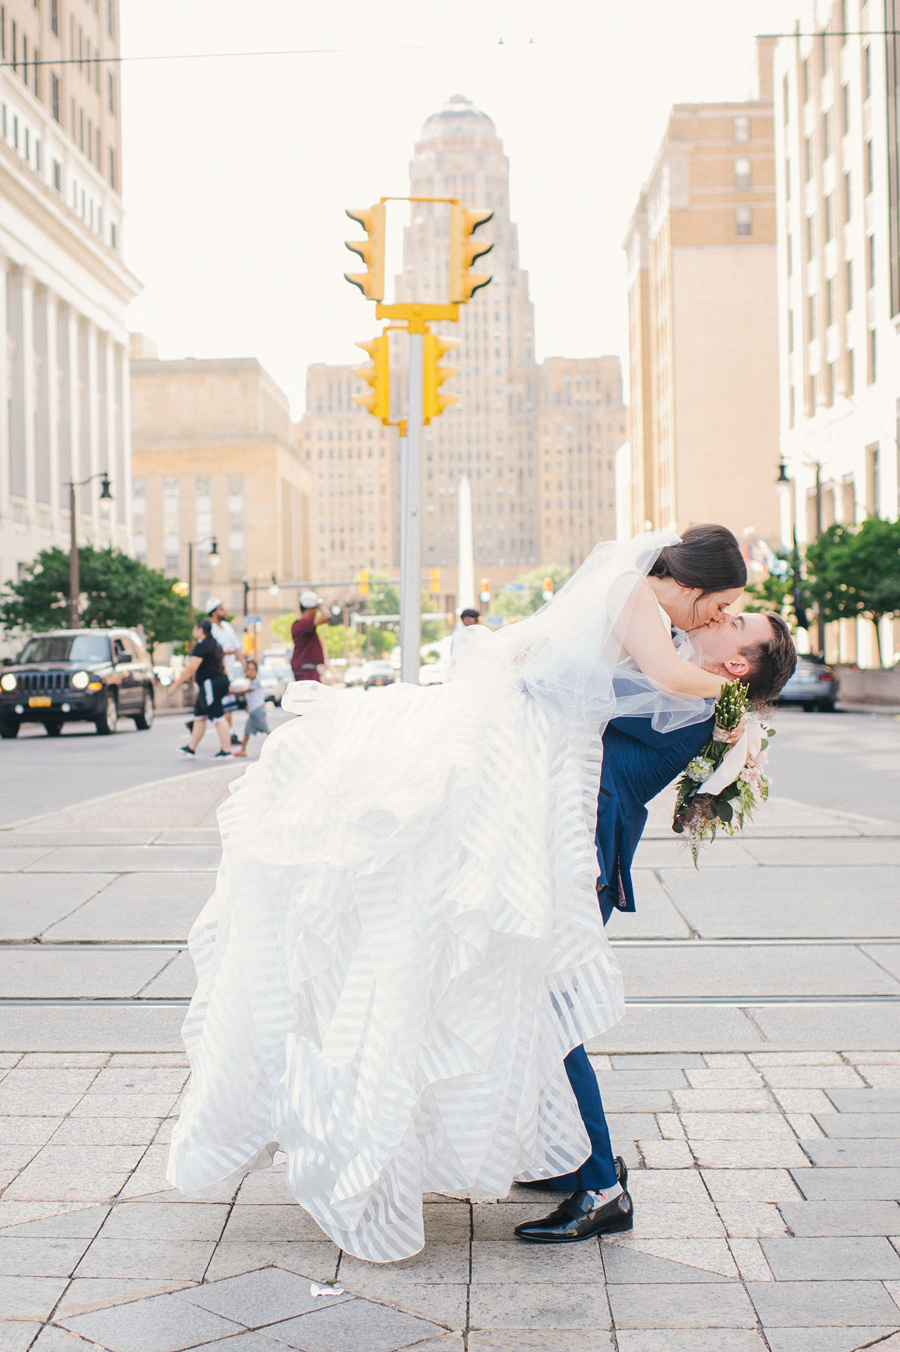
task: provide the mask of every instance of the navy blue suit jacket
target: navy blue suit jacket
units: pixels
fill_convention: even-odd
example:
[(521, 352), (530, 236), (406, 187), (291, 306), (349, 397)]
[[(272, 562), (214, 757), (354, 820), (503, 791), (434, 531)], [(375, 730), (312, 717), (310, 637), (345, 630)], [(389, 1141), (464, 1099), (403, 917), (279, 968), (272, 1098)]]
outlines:
[(648, 816), (646, 804), (671, 782), (701, 750), (712, 733), (714, 718), (674, 732), (661, 733), (654, 730), (649, 719), (631, 718), (614, 719), (608, 724), (603, 737), (603, 761), (598, 806), (596, 842), (600, 874), (597, 885), (598, 896), (605, 923), (613, 909), (635, 911), (635, 904), (630, 871), (634, 855)]

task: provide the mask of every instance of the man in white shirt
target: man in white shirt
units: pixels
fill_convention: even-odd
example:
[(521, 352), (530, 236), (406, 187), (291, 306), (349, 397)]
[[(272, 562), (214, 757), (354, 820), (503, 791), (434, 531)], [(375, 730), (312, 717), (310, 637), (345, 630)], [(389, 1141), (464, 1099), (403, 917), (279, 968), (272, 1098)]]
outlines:
[[(226, 608), (219, 598), (211, 597), (206, 604), (206, 612), (212, 624), (212, 637), (223, 650), (226, 670), (230, 682), (241, 678), (246, 672), (246, 663), (240, 639), (236, 631), (227, 618)], [(238, 707), (236, 697), (230, 693), (223, 701), (226, 720), (231, 730), (233, 711)], [(237, 743), (238, 739), (232, 732), (231, 743)]]

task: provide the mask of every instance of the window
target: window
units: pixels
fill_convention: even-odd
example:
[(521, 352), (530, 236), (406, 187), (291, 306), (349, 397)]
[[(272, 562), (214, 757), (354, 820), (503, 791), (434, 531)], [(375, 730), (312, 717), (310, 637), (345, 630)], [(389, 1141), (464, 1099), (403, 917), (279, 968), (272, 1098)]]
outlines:
[(62, 192), (62, 178), (61, 165), (59, 161), (53, 159), (52, 172), (52, 176), (53, 186), (56, 191)]
[(785, 160), (785, 198), (789, 201), (791, 197), (791, 169), (790, 160)]
[(789, 234), (786, 238), (787, 271), (787, 276), (791, 277), (793, 272), (792, 263), (792, 238)]
[(117, 227), (115, 222), (112, 222), (110, 226), (110, 244), (113, 249), (117, 249)]
[(826, 242), (830, 241), (833, 237), (833, 198), (830, 194), (825, 200), (824, 206), (825, 210), (825, 238)]
[(846, 45), (848, 15), (847, 17), (847, 5), (846, 0), (841, 0), (840, 9), (841, 33), (841, 46)]
[(872, 72), (871, 49), (871, 45), (866, 45), (864, 49), (864, 100), (870, 99), (872, 92)]
[(810, 295), (807, 300), (808, 318), (808, 337), (810, 341), (816, 337), (816, 307), (815, 303), (816, 299), (814, 295)]
[(823, 158), (828, 159), (831, 153), (831, 116), (830, 111), (826, 111), (823, 116)]
[(788, 330), (788, 348), (791, 353), (794, 351), (794, 319), (793, 310), (788, 310), (788, 322), (787, 326)]
[(50, 7), (50, 27), (54, 35), (59, 36), (59, 13), (58, 0), (51, 0)]
[(850, 113), (849, 84), (842, 84), (842, 96), (843, 118), (842, 120), (843, 132), (846, 135), (850, 128)]
[(844, 196), (845, 218), (848, 222), (852, 216), (852, 203), (851, 176), (848, 170), (844, 176)]
[(60, 121), (60, 83), (57, 75), (51, 73), (51, 109), (53, 118), (59, 123)]
[(820, 49), (821, 67), (823, 75), (828, 72), (828, 65), (829, 57), (827, 33), (824, 30), (820, 35)]
[(808, 100), (810, 91), (809, 70), (809, 61), (807, 57), (801, 64), (801, 83), (802, 99), (805, 104)]
[(14, 20), (11, 25), (11, 62), (14, 73), (17, 71), (17, 27)]
[(6, 58), (6, 21), (5, 6), (0, 6), (0, 57), (4, 62)]
[(826, 365), (826, 403), (830, 405), (834, 404), (834, 391), (835, 387), (834, 376), (834, 364), (830, 363)]
[(789, 390), (789, 426), (793, 429), (795, 422), (795, 390), (792, 385)]
[(733, 120), (733, 138), (735, 142), (740, 143), (749, 142), (751, 138), (750, 133), (750, 120), (748, 116), (736, 116)]
[(116, 174), (116, 153), (114, 149), (110, 147), (109, 152), (109, 175), (110, 183), (114, 190), (117, 189)]
[(853, 349), (848, 349), (847, 355), (848, 361), (848, 376), (849, 392), (852, 396), (855, 392), (855, 362)]
[(736, 232), (738, 236), (750, 236), (752, 233), (752, 213), (750, 208), (744, 207), (738, 207), (735, 212)]
[(786, 126), (789, 121), (789, 82), (787, 74), (783, 78), (783, 119)]
[(866, 510), (868, 515), (878, 515), (880, 510), (881, 490), (880, 461), (880, 446), (876, 443), (866, 447)]
[(867, 384), (874, 384), (877, 378), (877, 352), (876, 331), (873, 329), (868, 331), (867, 338)]
[(853, 276), (852, 261), (848, 260), (846, 264), (846, 271), (845, 275), (847, 298), (847, 311), (852, 310), (853, 306)]
[(115, 37), (115, 15), (114, 0), (107, 0), (107, 30), (110, 37)]
[(867, 237), (867, 285), (869, 290), (873, 289), (875, 285), (875, 236), (871, 235)]
[(108, 72), (108, 107), (111, 114), (115, 115), (115, 82), (112, 72)]
[(873, 191), (874, 185), (874, 150), (873, 141), (870, 139), (865, 142), (866, 148), (866, 195), (868, 195)]
[(814, 218), (811, 216), (806, 218), (807, 240), (807, 255), (808, 259), (812, 259), (815, 253), (815, 229)]
[(805, 180), (808, 182), (812, 179), (813, 169), (812, 142), (808, 136), (804, 141)]
[(826, 281), (826, 324), (830, 327), (834, 322), (834, 280), (831, 278)]
[(747, 158), (739, 158), (734, 161), (734, 184), (736, 189), (741, 190), (745, 190), (751, 188), (751, 161)]

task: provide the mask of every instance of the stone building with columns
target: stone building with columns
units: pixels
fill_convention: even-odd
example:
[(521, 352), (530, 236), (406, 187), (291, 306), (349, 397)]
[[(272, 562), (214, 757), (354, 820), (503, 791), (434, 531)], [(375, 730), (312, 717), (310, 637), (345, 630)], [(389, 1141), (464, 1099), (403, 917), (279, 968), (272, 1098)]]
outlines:
[(30, 0), (8, 0), (0, 11), (0, 315), (6, 315), (6, 359), (0, 366), (0, 524), (0, 584), (18, 577), (43, 547), (68, 545), (70, 527), (67, 482), (108, 472), (114, 501), (101, 503), (96, 483), (78, 489), (78, 536), (82, 542), (130, 547), (130, 461), (128, 351), (125, 310), (140, 286), (123, 261), (118, 65), (118, 12), (116, 0), (77, 5), (61, 0), (37, 6)]

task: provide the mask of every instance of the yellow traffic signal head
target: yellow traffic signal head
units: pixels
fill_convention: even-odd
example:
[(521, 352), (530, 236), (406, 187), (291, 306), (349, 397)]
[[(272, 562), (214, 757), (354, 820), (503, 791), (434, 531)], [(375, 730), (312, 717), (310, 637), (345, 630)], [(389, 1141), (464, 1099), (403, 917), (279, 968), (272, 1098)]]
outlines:
[(493, 218), (493, 211), (469, 209), (459, 203), (450, 206), (449, 275), (449, 298), (452, 303), (468, 302), (476, 292), (492, 280), (491, 275), (471, 273), (470, 268), (476, 260), (491, 251), (494, 243), (477, 241), (471, 238), (477, 230)]
[(369, 573), (366, 569), (359, 572), (357, 577), (358, 589), (360, 595), (368, 595), (370, 590), (369, 585)]
[(346, 241), (346, 248), (362, 257), (368, 271), (361, 274), (344, 274), (347, 280), (359, 288), (367, 299), (380, 301), (384, 299), (385, 246), (386, 211), (384, 202), (365, 209), (346, 209), (346, 215), (361, 225), (369, 238), (361, 241)]
[(440, 590), (440, 568), (434, 567), (429, 569), (429, 589), (431, 594), (439, 594)]
[(385, 332), (373, 339), (355, 344), (369, 353), (373, 359), (370, 363), (354, 369), (354, 373), (372, 387), (368, 393), (353, 395), (353, 401), (359, 404), (375, 417), (385, 422), (390, 418), (390, 379), (388, 334)]
[(440, 393), (440, 386), (447, 380), (458, 374), (459, 368), (437, 365), (441, 357), (458, 345), (458, 340), (444, 337), (427, 331), (424, 336), (423, 407), (424, 422), (428, 423), (443, 412), (446, 407), (458, 401), (458, 395), (445, 395)]

